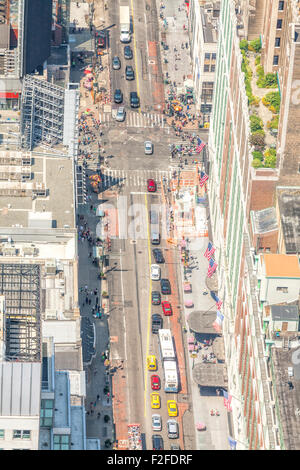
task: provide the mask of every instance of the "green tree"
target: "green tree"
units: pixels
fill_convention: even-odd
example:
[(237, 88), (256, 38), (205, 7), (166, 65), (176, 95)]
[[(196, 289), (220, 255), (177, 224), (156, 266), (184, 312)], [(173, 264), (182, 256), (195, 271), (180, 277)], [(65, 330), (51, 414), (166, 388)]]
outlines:
[(258, 168), (263, 166), (263, 164), (261, 160), (257, 158), (255, 158), (254, 160), (253, 158), (252, 165), (254, 168)]
[(251, 41), (250, 42), (249, 47), (250, 45), (249, 49), (254, 50), (256, 52), (260, 52), (261, 48), (261, 42), (260, 38), (256, 38), (258, 39), (255, 39)]
[(243, 51), (248, 51), (248, 41), (245, 39), (244, 39), (240, 41), (240, 49)]
[(256, 115), (254, 114), (250, 116), (250, 128), (252, 133), (254, 133), (259, 130), (262, 130), (263, 128), (263, 123), (261, 119)]

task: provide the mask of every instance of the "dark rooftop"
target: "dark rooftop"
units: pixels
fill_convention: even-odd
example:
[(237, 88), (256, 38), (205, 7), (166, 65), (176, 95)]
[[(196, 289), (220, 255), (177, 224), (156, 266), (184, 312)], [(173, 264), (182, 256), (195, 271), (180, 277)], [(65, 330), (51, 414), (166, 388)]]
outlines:
[[(282, 349), (274, 348), (273, 347), (271, 361), (273, 361), (273, 366), (272, 368), (274, 372), (273, 381), (275, 380), (275, 398), (277, 398), (278, 405), (277, 409), (280, 417), (280, 428), (286, 451), (287, 450), (300, 450), (300, 365), (295, 363), (293, 356), (296, 350), (292, 349), (288, 351)], [(289, 378), (288, 374), (288, 367), (293, 367), (294, 376)]]
[(298, 306), (296, 305), (272, 305), (271, 308), (271, 312), (272, 320), (275, 321), (298, 321), (299, 319), (299, 313)]
[(281, 224), (284, 241), (285, 244), (286, 254), (296, 254), (300, 252), (300, 188), (287, 188), (279, 187), (277, 190), (277, 194), (278, 202), (280, 213)]

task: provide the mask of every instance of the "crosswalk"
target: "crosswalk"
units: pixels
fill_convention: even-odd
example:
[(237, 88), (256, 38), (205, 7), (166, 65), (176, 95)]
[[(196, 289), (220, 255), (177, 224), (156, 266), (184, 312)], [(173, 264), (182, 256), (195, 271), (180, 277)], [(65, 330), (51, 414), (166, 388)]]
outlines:
[(172, 175), (172, 170), (127, 170), (109, 169), (105, 169), (102, 173), (102, 188), (107, 189), (111, 188), (120, 184), (133, 190), (141, 189), (145, 191), (146, 190), (147, 180), (152, 177), (156, 182), (158, 186), (163, 178), (168, 182)]
[(126, 111), (126, 118), (124, 122), (118, 122), (118, 124), (111, 113), (107, 113), (103, 112), (99, 113), (99, 119), (102, 124), (108, 124), (112, 122), (116, 123), (122, 127), (137, 127), (150, 128), (157, 127), (169, 129), (169, 127), (164, 121), (163, 115), (155, 113), (142, 113), (130, 111)]

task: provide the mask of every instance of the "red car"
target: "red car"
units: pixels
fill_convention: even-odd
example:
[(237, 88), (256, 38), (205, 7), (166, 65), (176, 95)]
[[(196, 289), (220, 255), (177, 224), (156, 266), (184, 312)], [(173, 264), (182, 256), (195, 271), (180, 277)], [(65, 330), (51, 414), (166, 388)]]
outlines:
[(148, 179), (147, 182), (147, 188), (149, 192), (155, 192), (156, 190), (156, 184), (154, 180), (152, 179)]
[(172, 315), (172, 308), (170, 302), (166, 301), (164, 301), (163, 300), (162, 305), (163, 312), (165, 316), (169, 316)]
[(160, 380), (159, 376), (155, 375), (152, 375), (151, 378), (151, 386), (152, 390), (160, 390)]

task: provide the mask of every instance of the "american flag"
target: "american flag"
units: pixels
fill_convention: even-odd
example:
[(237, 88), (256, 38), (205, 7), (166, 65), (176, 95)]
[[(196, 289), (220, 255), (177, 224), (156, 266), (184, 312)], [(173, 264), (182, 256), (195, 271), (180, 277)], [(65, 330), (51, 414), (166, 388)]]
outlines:
[(229, 393), (224, 390), (223, 389), (224, 402), (224, 406), (226, 407), (228, 411), (232, 411), (231, 403), (232, 399), (232, 397)]
[(216, 249), (215, 246), (214, 248), (211, 242), (210, 243), (209, 241), (208, 246), (204, 254), (205, 257), (209, 260), (210, 260)]
[(211, 278), (216, 269), (218, 265), (217, 265), (213, 259), (210, 259), (209, 264), (207, 275), (207, 277)]
[(208, 175), (204, 172), (201, 171), (199, 183), (201, 187), (205, 184), (204, 183), (208, 180)]
[(198, 139), (198, 146), (197, 144), (195, 151), (197, 152), (195, 153), (200, 153), (202, 151), (206, 144), (200, 139)]
[(216, 305), (218, 310), (220, 310), (221, 307), (223, 302), (217, 297), (216, 298)]
[(224, 315), (219, 311), (217, 311), (217, 315), (216, 319), (213, 323), (213, 326), (215, 330), (219, 333), (222, 331), (222, 324), (224, 319)]

